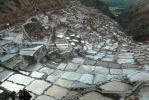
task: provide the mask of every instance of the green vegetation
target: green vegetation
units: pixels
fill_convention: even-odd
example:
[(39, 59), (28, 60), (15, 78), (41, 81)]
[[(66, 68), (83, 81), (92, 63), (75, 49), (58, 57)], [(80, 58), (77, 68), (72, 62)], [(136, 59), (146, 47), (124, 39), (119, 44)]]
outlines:
[[(124, 9), (125, 9), (135, 1), (136, 0), (80, 0), (82, 4), (87, 5), (85, 6), (95, 7), (93, 8), (100, 9), (101, 11), (101, 7), (103, 9), (104, 8), (108, 9), (108, 7), (109, 5), (109, 9), (112, 13), (113, 14), (116, 16), (119, 16), (117, 15), (122, 14), (120, 13), (124, 11)], [(105, 5), (107, 4), (108, 6)], [(103, 11), (105, 11), (104, 9)]]
[(135, 1), (137, 0), (103, 0), (111, 7), (115, 7), (126, 8), (130, 5)]
[(135, 0), (104, 0), (107, 4), (109, 7), (109, 9), (113, 15), (117, 16), (121, 14), (124, 10), (130, 6)]
[(124, 10), (126, 8), (116, 7), (109, 7), (109, 9), (113, 15), (117, 16), (121, 14)]
[(98, 8), (100, 4), (100, 1), (98, 0), (80, 0), (81, 3), (87, 6), (91, 7)]
[(106, 15), (113, 17), (111, 13), (108, 8), (108, 7), (104, 1), (102, 0), (80, 0), (81, 3), (89, 7), (94, 7), (92, 8), (98, 9)]

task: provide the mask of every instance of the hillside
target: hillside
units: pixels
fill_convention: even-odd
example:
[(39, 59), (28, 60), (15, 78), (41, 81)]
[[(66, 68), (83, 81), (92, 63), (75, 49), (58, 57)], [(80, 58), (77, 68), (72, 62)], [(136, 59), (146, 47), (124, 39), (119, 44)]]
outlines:
[(109, 9), (113, 15), (118, 16), (128, 7), (136, 0), (103, 0), (109, 7)]
[[(70, 0), (41, 0), (43, 1), (35, 0), (10, 0), (12, 1), (8, 0), (0, 0), (0, 14), (1, 14), (0, 18), (4, 20), (0, 20), (0, 24), (3, 24), (10, 22), (16, 23), (17, 22), (21, 22), (28, 18), (28, 17), (42, 12), (51, 11), (51, 10), (63, 7), (67, 4), (68, 4)], [(108, 6), (105, 4), (106, 3), (100, 0), (78, 0), (83, 4), (87, 6), (92, 7), (98, 9), (102, 12), (109, 16), (113, 16), (112, 15), (108, 9)], [(3, 25), (1, 25), (0, 28), (1, 30), (3, 26)]]
[(119, 20), (122, 25), (126, 31), (128, 35), (132, 36), (134, 39), (138, 41), (142, 41), (149, 40), (149, 1), (147, 0), (139, 0), (137, 1), (132, 5), (124, 12), (120, 15)]
[[(136, 42), (126, 36), (125, 32), (120, 27), (119, 23), (107, 16), (99, 10), (93, 9), (94, 5), (90, 7), (86, 7), (76, 0), (72, 1), (66, 6), (67, 0), (50, 0), (39, 0), (43, 2), (32, 3), (32, 5), (28, 4), (28, 6), (23, 6), (27, 0), (20, 0), (20, 7), (14, 6), (15, 9), (17, 9), (16, 14), (23, 16), (29, 16), (24, 22), (11, 26), (8, 23), (6, 29), (0, 31), (0, 100), (14, 100), (14, 98), (22, 100), (21, 97), (25, 100), (148, 100), (149, 94), (149, 44), (145, 43)], [(10, 5), (5, 2), (5, 8), (3, 10), (8, 12), (3, 13), (4, 15), (16, 11), (13, 9), (9, 9), (6, 5)], [(10, 20), (15, 19), (19, 18), (9, 14)], [(8, 0), (11, 2), (16, 5), (16, 2)]]
[[(49, 11), (55, 9), (60, 8), (64, 6), (68, 3), (69, 3), (69, 0), (41, 0), (43, 1), (39, 0), (10, 0), (12, 1), (8, 0), (0, 0), (0, 19), (4, 19), (2, 20), (0, 20), (0, 24), (6, 24), (4, 23), (13, 22), (21, 22), (28, 18), (29, 16), (42, 12)], [(2, 27), (2, 25), (0, 27), (1, 29)]]
[(109, 9), (107, 3), (106, 5), (105, 1), (101, 0), (80, 0), (80, 2), (84, 5), (89, 6), (87, 7), (92, 7), (99, 10), (104, 13), (104, 14), (109, 16), (112, 17), (112, 15)]

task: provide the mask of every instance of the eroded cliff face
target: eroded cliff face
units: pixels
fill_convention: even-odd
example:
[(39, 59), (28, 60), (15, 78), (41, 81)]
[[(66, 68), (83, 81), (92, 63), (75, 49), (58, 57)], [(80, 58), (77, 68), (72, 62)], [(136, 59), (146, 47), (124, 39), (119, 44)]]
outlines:
[(29, 17), (30, 16), (35, 14), (39, 12), (43, 12), (50, 11), (54, 9), (57, 9), (63, 7), (70, 2), (68, 1), (70, 0), (10, 0), (12, 1), (8, 0), (0, 0), (0, 15), (1, 15), (0, 17), (1, 21), (0, 19), (0, 24), (8, 23), (9, 22), (13, 22), (22, 21)]
[(122, 25), (126, 31), (127, 34), (131, 36), (136, 40), (139, 41), (148, 41), (149, 39), (149, 1), (147, 0), (139, 0), (137, 1), (132, 5), (124, 12), (120, 15), (119, 20), (119, 21)]

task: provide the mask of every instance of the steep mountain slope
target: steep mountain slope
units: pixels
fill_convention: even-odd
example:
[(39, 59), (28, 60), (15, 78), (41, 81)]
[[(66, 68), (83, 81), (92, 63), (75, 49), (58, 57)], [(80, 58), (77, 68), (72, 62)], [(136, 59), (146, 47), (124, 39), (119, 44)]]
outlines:
[[(74, 1), (72, 0), (22, 0), (24, 1), (20, 0), (0, 0), (0, 19), (2, 19), (4, 20), (0, 20), (0, 30), (3, 29), (4, 25), (5, 24), (9, 22), (13, 23), (20, 22), (21, 22), (28, 18), (28, 17), (41, 12), (52, 11), (50, 10), (61, 8), (63, 7), (71, 1)], [(87, 6), (93, 7), (100, 10), (99, 12), (101, 11), (105, 13), (107, 15), (112, 16), (112, 15), (108, 9), (108, 6), (101, 0), (79, 0), (77, 1), (81, 1), (81, 3)]]
[(43, 11), (48, 11), (59, 8), (63, 6), (68, 3), (69, 3), (69, 0), (0, 0), (0, 19), (4, 19), (2, 20), (0, 20), (1, 25), (2, 23), (6, 23), (11, 21), (11, 22), (19, 19), (19, 17), (22, 21), (22, 19), (34, 14), (40, 11), (45, 12)]
[(149, 40), (149, 0), (139, 0), (137, 1), (132, 5), (124, 12), (119, 16), (119, 20), (122, 25), (128, 34), (128, 35), (132, 36), (135, 40), (140, 41), (144, 41)]

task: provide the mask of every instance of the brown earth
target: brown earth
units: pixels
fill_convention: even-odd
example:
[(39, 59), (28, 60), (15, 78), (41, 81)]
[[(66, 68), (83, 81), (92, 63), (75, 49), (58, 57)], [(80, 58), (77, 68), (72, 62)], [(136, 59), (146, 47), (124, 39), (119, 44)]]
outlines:
[(42, 33), (44, 29), (44, 27), (42, 27), (42, 25), (38, 22), (34, 23), (29, 23), (24, 26), (24, 27), (30, 38), (35, 39), (33, 40), (39, 39), (43, 39), (44, 35)]
[(138, 0), (137, 2), (132, 5), (124, 12), (119, 16), (119, 21), (126, 31), (127, 34), (131, 36), (137, 41), (149, 41), (149, 1), (147, 0)]
[[(11, 23), (10, 22), (14, 24), (17, 23), (23, 22), (28, 18), (31, 16), (41, 12), (52, 11), (50, 10), (58, 9), (65, 6), (65, 5), (69, 3), (69, 0), (41, 0), (43, 1), (35, 0), (17, 0), (8, 1), (7, 3), (7, 0), (3, 3), (5, 4), (1, 4), (2, 1), (0, 1), (0, 6), (1, 8), (0, 15), (1, 13), (0, 20), (1, 18), (0, 23), (0, 30), (4, 29), (4, 25), (7, 23)], [(16, 1), (18, 2), (16, 3), (15, 1)], [(18, 4), (20, 5), (17, 5)]]

